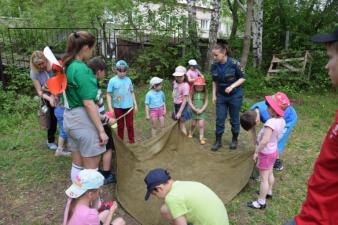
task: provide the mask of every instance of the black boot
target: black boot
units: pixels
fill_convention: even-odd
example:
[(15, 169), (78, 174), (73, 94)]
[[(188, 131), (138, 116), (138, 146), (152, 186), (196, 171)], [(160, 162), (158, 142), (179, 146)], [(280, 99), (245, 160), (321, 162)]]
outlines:
[(230, 143), (229, 147), (232, 151), (233, 150), (237, 149), (238, 141), (238, 135), (240, 134), (236, 133), (233, 133), (231, 145)]
[(216, 135), (216, 139), (214, 144), (212, 146), (211, 150), (214, 151), (218, 151), (219, 148), (222, 147), (221, 141), (222, 137), (222, 135)]

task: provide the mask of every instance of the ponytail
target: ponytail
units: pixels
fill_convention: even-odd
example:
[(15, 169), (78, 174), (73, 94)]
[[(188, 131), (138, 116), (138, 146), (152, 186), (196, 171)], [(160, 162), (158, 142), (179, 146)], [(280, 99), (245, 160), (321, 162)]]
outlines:
[(68, 38), (67, 45), (66, 53), (63, 59), (63, 64), (66, 69), (75, 58), (76, 56), (86, 44), (87, 45), (91, 48), (95, 45), (95, 39), (94, 35), (89, 32), (85, 31), (78, 31), (70, 34)]

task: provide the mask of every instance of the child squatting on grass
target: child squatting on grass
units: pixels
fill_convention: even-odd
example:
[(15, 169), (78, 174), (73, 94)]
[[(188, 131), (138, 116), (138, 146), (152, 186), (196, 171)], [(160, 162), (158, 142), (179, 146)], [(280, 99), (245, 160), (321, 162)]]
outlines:
[[(256, 209), (262, 209), (266, 207), (266, 199), (272, 197), (272, 190), (274, 182), (273, 167), (275, 161), (278, 155), (277, 144), (279, 135), (283, 132), (285, 125), (285, 121), (283, 117), (286, 109), (290, 104), (288, 97), (282, 92), (278, 92), (274, 95), (265, 97), (266, 103), (268, 107), (268, 113), (270, 114), (271, 118), (264, 123), (264, 127), (260, 131), (256, 140), (256, 149), (253, 158), (257, 162), (256, 166), (259, 170), (260, 178), (260, 184), (259, 197), (257, 201), (251, 201), (247, 203), (247, 206)], [(249, 111), (243, 114), (240, 119), (240, 123), (245, 130), (251, 130), (255, 131), (257, 113), (253, 110), (254, 111)]]
[(206, 110), (208, 103), (208, 98), (206, 85), (205, 80), (201, 77), (197, 77), (199, 78), (196, 78), (191, 92), (188, 101), (190, 108), (191, 106), (192, 112), (192, 118), (191, 129), (190, 129), (188, 137), (191, 138), (193, 137), (193, 133), (197, 123), (198, 123), (199, 129), (199, 136), (200, 144), (202, 145), (206, 144), (206, 142), (204, 136), (206, 114)]
[(163, 79), (162, 79), (158, 77), (153, 77), (150, 81), (150, 89), (147, 93), (145, 99), (145, 104), (146, 118), (147, 120), (151, 120), (151, 128), (152, 126), (151, 133), (153, 138), (156, 134), (157, 122), (158, 120), (160, 123), (160, 128), (163, 129), (165, 124), (165, 119), (164, 117), (166, 113), (165, 96), (162, 90), (161, 91), (162, 85)]
[(117, 203), (114, 201), (109, 209), (101, 209), (100, 193), (101, 192), (100, 188), (103, 184), (104, 178), (99, 172), (93, 169), (85, 169), (80, 171), (78, 175), (72, 185), (66, 190), (66, 194), (68, 197), (68, 199), (64, 215), (63, 225), (88, 225), (86, 224), (95, 225), (111, 225), (126, 225), (125, 221), (119, 217), (113, 220), (112, 220), (115, 212), (117, 208)]

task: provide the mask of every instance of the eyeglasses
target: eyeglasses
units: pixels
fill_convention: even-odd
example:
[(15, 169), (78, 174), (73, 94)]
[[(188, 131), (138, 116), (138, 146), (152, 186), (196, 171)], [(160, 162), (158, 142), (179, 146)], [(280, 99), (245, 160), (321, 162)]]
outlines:
[(121, 73), (128, 71), (127, 70), (127, 68), (125, 67), (120, 67), (116, 68), (117, 71)]

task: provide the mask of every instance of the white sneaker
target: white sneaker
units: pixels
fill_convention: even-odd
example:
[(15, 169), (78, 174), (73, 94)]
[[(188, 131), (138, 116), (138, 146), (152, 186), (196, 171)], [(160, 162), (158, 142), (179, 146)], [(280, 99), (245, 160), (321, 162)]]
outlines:
[(57, 149), (57, 145), (54, 143), (49, 143), (47, 140), (47, 146), (49, 150), (51, 150), (55, 151)]

